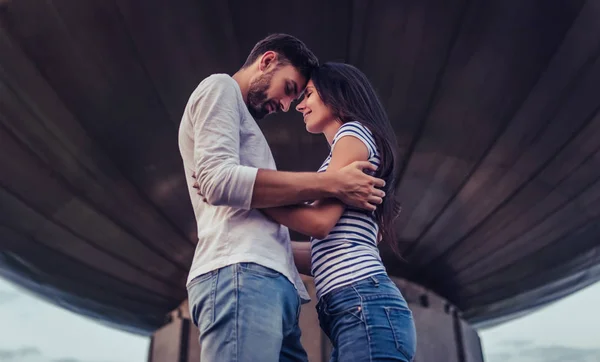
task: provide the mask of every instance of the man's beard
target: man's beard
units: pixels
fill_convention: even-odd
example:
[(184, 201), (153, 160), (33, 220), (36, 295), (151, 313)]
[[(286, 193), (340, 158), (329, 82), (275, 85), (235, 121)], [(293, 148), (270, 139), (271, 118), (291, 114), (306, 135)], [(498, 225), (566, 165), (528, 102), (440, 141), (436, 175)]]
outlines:
[(258, 120), (263, 118), (270, 113), (266, 107), (267, 103), (267, 92), (270, 86), (273, 75), (272, 71), (261, 76), (257, 79), (253, 81), (250, 85), (247, 96), (247, 107), (250, 113), (254, 118)]

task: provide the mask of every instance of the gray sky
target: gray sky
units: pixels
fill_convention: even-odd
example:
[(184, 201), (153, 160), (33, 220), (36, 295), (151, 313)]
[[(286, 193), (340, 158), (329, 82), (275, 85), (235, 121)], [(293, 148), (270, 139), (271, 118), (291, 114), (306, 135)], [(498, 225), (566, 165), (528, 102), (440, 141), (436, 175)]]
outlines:
[[(112, 329), (38, 299), (0, 279), (0, 362), (146, 362), (149, 339)], [(491, 329), (480, 331), (487, 362), (600, 362), (600, 283), (530, 315)]]
[(146, 362), (147, 351), (150, 339), (123, 332), (110, 328), (39, 299), (15, 287), (0, 278), (0, 362)]
[(598, 283), (536, 312), (511, 322), (479, 332), (488, 362), (600, 362), (600, 284)]

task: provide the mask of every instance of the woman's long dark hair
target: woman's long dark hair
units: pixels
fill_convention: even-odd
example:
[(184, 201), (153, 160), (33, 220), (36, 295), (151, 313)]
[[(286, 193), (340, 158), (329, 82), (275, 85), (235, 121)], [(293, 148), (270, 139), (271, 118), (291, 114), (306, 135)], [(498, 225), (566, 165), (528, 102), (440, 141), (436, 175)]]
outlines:
[(331, 109), (333, 114), (344, 123), (351, 122), (359, 122), (370, 130), (374, 137), (380, 153), (381, 162), (375, 176), (385, 180), (386, 184), (383, 190), (386, 194), (381, 205), (378, 205), (375, 214), (382, 239), (400, 257), (398, 242), (394, 222), (400, 210), (400, 206), (396, 199), (396, 191), (398, 180), (397, 170), (395, 166), (398, 155), (398, 148), (397, 141), (386, 112), (370, 82), (362, 72), (353, 66), (346, 64), (330, 62), (323, 64), (312, 72), (311, 79), (323, 103)]

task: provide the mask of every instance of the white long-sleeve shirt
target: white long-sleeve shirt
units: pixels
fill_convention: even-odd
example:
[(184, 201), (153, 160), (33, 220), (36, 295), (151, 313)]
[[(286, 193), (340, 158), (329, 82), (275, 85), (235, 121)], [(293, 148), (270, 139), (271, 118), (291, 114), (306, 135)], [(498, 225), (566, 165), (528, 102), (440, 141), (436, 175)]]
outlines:
[[(259, 211), (250, 207), (256, 174), (259, 168), (276, 170), (276, 166), (266, 139), (245, 105), (239, 86), (233, 78), (225, 74), (214, 74), (203, 80), (192, 94), (185, 109), (179, 129), (179, 146), (191, 200), (196, 218), (198, 231), (198, 242), (187, 282), (204, 273), (236, 263), (253, 262), (277, 271), (289, 279), (295, 286), (301, 298), (306, 302), (309, 297), (295, 266), (287, 227), (271, 221)], [(195, 171), (201, 194), (206, 198), (206, 203), (193, 187), (194, 180), (191, 176)]]

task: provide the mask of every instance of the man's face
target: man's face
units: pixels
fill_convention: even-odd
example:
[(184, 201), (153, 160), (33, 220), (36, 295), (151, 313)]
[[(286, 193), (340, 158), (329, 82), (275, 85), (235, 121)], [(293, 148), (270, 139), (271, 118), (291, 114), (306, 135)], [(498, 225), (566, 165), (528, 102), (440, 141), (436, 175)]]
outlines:
[(256, 119), (261, 119), (270, 114), (281, 111), (287, 112), (291, 104), (299, 95), (306, 85), (306, 79), (291, 65), (270, 64), (272, 65), (259, 74), (251, 81), (247, 97), (247, 106), (252, 116)]

